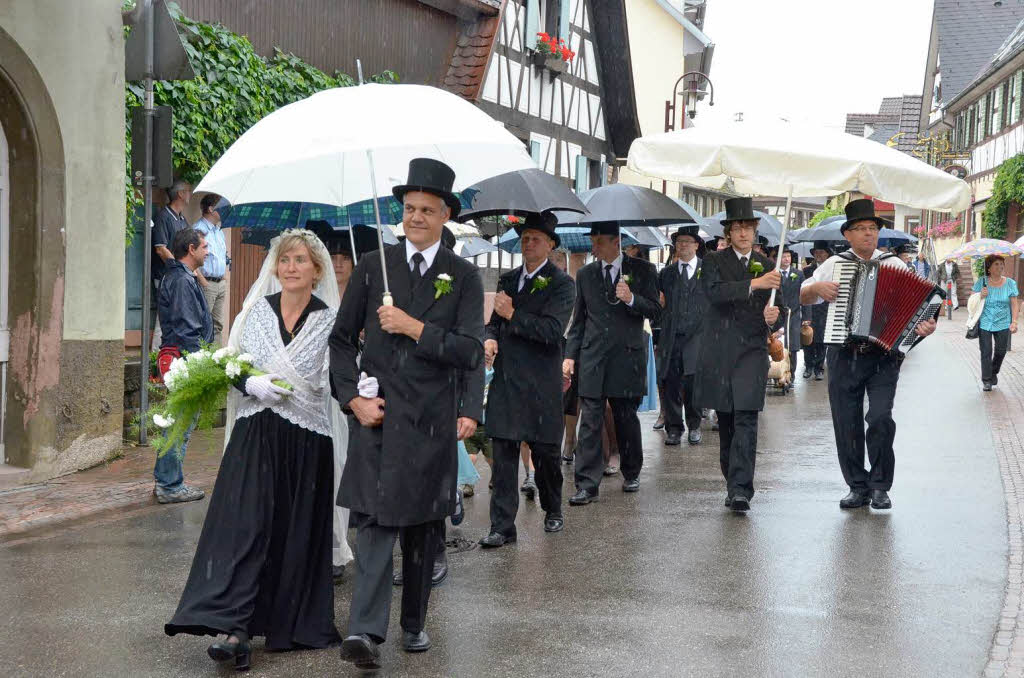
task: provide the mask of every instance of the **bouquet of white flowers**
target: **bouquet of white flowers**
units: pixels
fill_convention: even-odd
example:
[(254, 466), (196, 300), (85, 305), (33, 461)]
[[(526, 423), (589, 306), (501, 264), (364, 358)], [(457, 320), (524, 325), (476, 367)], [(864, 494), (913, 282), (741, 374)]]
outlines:
[[(161, 407), (152, 410), (152, 420), (163, 432), (153, 438), (153, 444), (160, 455), (180, 445), (191, 423), (196, 420), (196, 428), (211, 428), (218, 413), (224, 406), (230, 389), (248, 377), (266, 374), (252, 366), (252, 356), (246, 353), (239, 354), (233, 347), (226, 347), (213, 351), (204, 346), (200, 351), (188, 354), (173, 361), (164, 377), (164, 383), (167, 389), (167, 396)], [(276, 379), (275, 384), (291, 391), (293, 386)]]

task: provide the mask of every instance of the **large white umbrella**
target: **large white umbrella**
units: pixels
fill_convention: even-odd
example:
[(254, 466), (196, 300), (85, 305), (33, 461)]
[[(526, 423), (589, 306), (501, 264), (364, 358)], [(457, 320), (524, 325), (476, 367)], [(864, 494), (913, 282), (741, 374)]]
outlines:
[[(293, 201), (343, 206), (370, 199), (379, 213), (378, 196), (390, 194), (392, 187), (405, 182), (411, 158), (426, 157), (443, 161), (455, 171), (455, 192), (489, 177), (536, 166), (520, 141), (482, 110), (453, 93), (427, 86), (371, 84), (326, 90), (272, 112), (244, 133), (212, 167), (195, 190), (221, 194), (234, 205), (256, 202)], [(385, 304), (390, 303), (390, 295), (385, 293)], [(385, 270), (384, 288), (389, 289)]]
[[(286, 201), (321, 203), (340, 206), (391, 194), (391, 187), (405, 182), (411, 158), (428, 157), (446, 162), (455, 172), (455, 192), (491, 176), (535, 166), (521, 142), (485, 112), (457, 95), (430, 86), (368, 84), (322, 91), (269, 114), (244, 133), (216, 162), (195, 190), (220, 193), (233, 205), (255, 202)], [(376, 186), (371, 183), (367, 151), (372, 151)]]
[(628, 165), (631, 170), (651, 177), (714, 189), (725, 189), (748, 195), (805, 197), (835, 195), (848, 191), (856, 191), (890, 202), (916, 208), (959, 213), (970, 204), (970, 189), (966, 182), (886, 145), (842, 132), (781, 122), (765, 123), (745, 122), (689, 128), (673, 132), (645, 136), (635, 140), (629, 152)]
[(883, 200), (916, 208), (953, 212), (963, 211), (970, 205), (970, 189), (966, 182), (888, 146), (841, 132), (781, 122), (762, 123), (745, 122), (692, 128), (641, 137), (633, 141), (628, 158), (628, 167), (635, 172), (654, 178), (719, 190), (724, 189), (747, 195), (787, 196), (787, 220), (779, 241), (785, 241), (790, 219), (792, 197), (830, 196), (849, 191), (857, 191)]

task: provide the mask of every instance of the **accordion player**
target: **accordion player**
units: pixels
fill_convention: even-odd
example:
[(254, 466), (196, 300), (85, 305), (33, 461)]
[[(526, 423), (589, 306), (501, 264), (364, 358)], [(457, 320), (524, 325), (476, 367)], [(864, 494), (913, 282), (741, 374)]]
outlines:
[(885, 351), (896, 351), (904, 355), (923, 338), (915, 331), (921, 322), (938, 317), (945, 295), (941, 288), (904, 266), (885, 266), (884, 261), (891, 257), (884, 255), (877, 259), (862, 261), (847, 251), (832, 267), (832, 281), (839, 285), (836, 299), (828, 307), (824, 336), (824, 344), (839, 345), (850, 343), (858, 346), (873, 345)]

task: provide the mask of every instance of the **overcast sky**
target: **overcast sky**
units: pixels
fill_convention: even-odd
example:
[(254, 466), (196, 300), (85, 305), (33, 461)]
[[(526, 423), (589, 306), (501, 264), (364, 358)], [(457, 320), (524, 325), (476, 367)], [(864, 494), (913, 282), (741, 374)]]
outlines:
[(716, 45), (710, 75), (715, 87), (715, 107), (708, 107), (706, 98), (699, 106), (695, 123), (731, 121), (737, 111), (743, 111), (745, 120), (782, 118), (841, 129), (847, 113), (876, 113), (883, 97), (922, 93), (933, 0), (708, 0), (704, 30)]

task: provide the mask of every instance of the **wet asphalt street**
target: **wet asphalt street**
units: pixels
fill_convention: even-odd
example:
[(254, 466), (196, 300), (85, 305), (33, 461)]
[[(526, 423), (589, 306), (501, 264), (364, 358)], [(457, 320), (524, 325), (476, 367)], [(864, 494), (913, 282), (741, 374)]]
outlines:
[[(381, 676), (976, 676), (982, 672), (1002, 604), (1006, 573), (1007, 531), (1002, 488), (976, 382), (944, 341), (937, 338), (917, 348), (905, 365), (897, 397), (897, 463), (892, 512), (840, 511), (837, 500), (846, 492), (836, 461), (825, 384), (802, 381), (791, 396), (771, 396), (762, 418), (755, 495), (749, 515), (735, 516), (723, 508), (724, 486), (718, 467), (717, 434), (707, 432), (700, 447), (663, 448), (651, 414), (642, 415), (646, 447), (641, 493), (624, 496), (619, 478), (605, 479), (599, 504), (566, 508), (566, 532), (545, 535), (539, 506), (529, 502), (519, 510), (519, 543), (496, 550), (450, 553), (451, 576), (432, 596), (427, 626), (435, 648), (419, 656), (399, 651), (397, 596)], [(215, 666), (204, 653), (210, 639), (162, 635), (184, 583), (208, 502), (147, 509), (0, 546), (0, 672), (6, 676), (224, 676), (234, 672)], [(332, 650), (271, 654), (256, 650), (252, 675), (297, 677), (359, 674)], [(487, 532), (488, 473), (480, 459), (481, 478), (462, 527), (448, 531), (475, 540)], [(344, 634), (351, 584), (348, 580), (336, 589), (337, 622)]]

